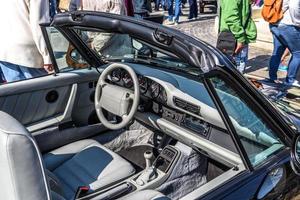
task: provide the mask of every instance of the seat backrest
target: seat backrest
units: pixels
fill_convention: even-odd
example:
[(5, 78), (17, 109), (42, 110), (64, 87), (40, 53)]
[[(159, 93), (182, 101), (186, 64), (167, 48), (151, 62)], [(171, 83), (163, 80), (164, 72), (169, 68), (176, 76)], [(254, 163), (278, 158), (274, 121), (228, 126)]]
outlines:
[(24, 126), (11, 116), (1, 111), (0, 112), (0, 183), (0, 199), (15, 200), (50, 200), (50, 194), (42, 159), (36, 143), (34, 139)]

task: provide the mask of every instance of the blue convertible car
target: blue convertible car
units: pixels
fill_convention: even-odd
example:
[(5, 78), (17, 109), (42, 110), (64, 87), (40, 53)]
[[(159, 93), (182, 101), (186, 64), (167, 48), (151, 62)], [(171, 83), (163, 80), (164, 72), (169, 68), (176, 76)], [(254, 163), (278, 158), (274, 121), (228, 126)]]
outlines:
[(81, 12), (58, 14), (50, 25), (44, 24), (42, 28), (56, 72), (47, 76), (0, 85), (0, 199), (7, 200), (83, 200), (118, 199), (149, 200), (180, 199), (184, 200), (199, 199), (253, 200), (258, 199), (298, 199), (300, 177), (300, 144), (297, 120), (291, 121), (289, 116), (281, 111), (236, 70), (230, 61), (214, 48), (207, 44), (180, 32), (154, 23), (110, 14), (79, 11)]

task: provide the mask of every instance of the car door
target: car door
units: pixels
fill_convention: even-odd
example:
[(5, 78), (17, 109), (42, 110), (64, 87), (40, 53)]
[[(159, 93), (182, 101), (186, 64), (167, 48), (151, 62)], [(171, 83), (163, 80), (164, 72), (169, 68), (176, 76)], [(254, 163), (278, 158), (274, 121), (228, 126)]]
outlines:
[[(72, 63), (67, 63), (66, 57), (70, 44), (62, 34), (54, 28), (44, 25), (43, 30), (47, 44), (51, 53), (52, 61), (55, 64), (57, 59), (60, 63), (56, 64), (55, 73), (44, 76), (16, 82), (7, 83), (0, 85), (0, 110), (5, 112), (13, 116), (27, 128), (33, 135), (37, 137), (38, 143), (41, 139), (44, 144), (40, 149), (47, 150), (77, 139), (88, 137), (101, 131), (98, 126), (92, 126), (99, 123), (94, 107), (94, 91), (99, 74), (95, 68), (91, 68), (86, 63), (80, 67), (76, 66), (72, 66)], [(49, 141), (48, 146), (46, 143)]]

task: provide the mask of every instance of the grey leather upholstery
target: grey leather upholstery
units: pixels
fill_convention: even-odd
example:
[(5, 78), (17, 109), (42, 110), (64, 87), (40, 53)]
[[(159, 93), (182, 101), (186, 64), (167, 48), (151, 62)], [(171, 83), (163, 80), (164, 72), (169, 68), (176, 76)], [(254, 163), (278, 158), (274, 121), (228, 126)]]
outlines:
[(50, 192), (48, 186), (41, 156), (34, 140), (25, 128), (16, 120), (6, 113), (0, 111), (0, 178), (0, 199), (13, 200), (46, 200), (50, 199)]
[(96, 140), (86, 139), (88, 140), (83, 140), (69, 144), (44, 155), (45, 166), (49, 170), (60, 180), (60, 184), (63, 192), (63, 196), (67, 199), (71, 199), (75, 196), (76, 191), (79, 186), (90, 186), (91, 190), (94, 190), (115, 183), (132, 175), (135, 171), (131, 164), (124, 160), (123, 158), (101, 145)]
[[(30, 88), (29, 92), (24, 92), (20, 94), (16, 94), (8, 96), (0, 96), (0, 109), (1, 110), (9, 114), (15, 118), (24, 125), (32, 124), (41, 120), (49, 118), (64, 112), (70, 93), (70, 86), (63, 86), (65, 87), (60, 87), (52, 89), (48, 89), (35, 91), (31, 88)], [(58, 92), (59, 97), (56, 101), (52, 103), (48, 103), (45, 99), (48, 92), (52, 91), (53, 90)]]
[(122, 200), (169, 200), (171, 199), (165, 196), (161, 193), (157, 191), (153, 190), (142, 190), (144, 191), (139, 191), (131, 194), (125, 197), (119, 199)]
[(107, 149), (94, 140), (84, 140), (69, 144), (44, 155), (44, 161), (33, 137), (17, 120), (0, 110), (0, 192), (0, 199), (11, 200), (60, 200), (73, 199), (76, 191), (79, 186), (89, 186), (93, 190), (109, 185), (126, 178), (135, 172), (134, 168), (126, 161), (118, 155)]

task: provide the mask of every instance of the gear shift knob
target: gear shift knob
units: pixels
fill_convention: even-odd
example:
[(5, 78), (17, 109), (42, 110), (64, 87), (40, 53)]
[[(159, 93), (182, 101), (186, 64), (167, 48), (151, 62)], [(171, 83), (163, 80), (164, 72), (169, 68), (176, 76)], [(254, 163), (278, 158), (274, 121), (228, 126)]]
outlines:
[(153, 155), (152, 151), (147, 151), (144, 153), (144, 157), (146, 161), (146, 169), (150, 169), (149, 168), (151, 165), (151, 159), (153, 156)]

